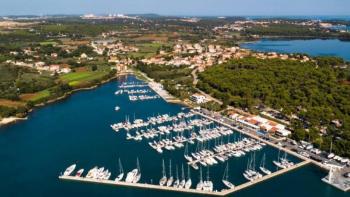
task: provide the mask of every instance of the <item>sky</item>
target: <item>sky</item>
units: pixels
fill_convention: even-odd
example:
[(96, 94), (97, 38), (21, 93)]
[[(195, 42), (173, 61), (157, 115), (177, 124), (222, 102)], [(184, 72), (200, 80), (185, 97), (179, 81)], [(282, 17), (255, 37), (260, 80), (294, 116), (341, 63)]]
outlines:
[(110, 13), (137, 14), (153, 13), (162, 15), (213, 16), (239, 16), (246, 15), (260, 16), (265, 15), (269, 16), (312, 15), (350, 15), (350, 0), (0, 0), (0, 15), (28, 15), (73, 14), (106, 14)]

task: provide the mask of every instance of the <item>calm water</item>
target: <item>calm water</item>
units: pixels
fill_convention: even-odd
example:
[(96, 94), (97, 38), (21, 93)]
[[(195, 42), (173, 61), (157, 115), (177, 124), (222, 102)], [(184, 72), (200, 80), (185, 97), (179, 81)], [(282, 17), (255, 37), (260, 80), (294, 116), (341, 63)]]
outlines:
[[(157, 100), (133, 103), (129, 102), (126, 95), (116, 97), (114, 94), (120, 81), (115, 81), (104, 85), (96, 89), (77, 93), (65, 100), (36, 110), (30, 114), (29, 120), (1, 128), (0, 133), (0, 191), (0, 197), (36, 197), (40, 196), (61, 197), (69, 197), (84, 196), (88, 197), (115, 196), (170, 196), (193, 196), (193, 195), (137, 189), (73, 182), (61, 181), (57, 178), (61, 171), (73, 163), (77, 163), (78, 168), (90, 169), (96, 165), (108, 168), (116, 175), (117, 158), (120, 157), (123, 163), (125, 172), (136, 167), (136, 156), (140, 159), (142, 175), (142, 182), (157, 182), (161, 176), (161, 161), (164, 157), (166, 165), (171, 157), (174, 166), (184, 164), (183, 150), (159, 154), (148, 146), (147, 141), (137, 142), (125, 140), (125, 132), (116, 133), (108, 126), (112, 123), (124, 120), (126, 114), (131, 117), (142, 118), (156, 114), (170, 113), (175, 114), (181, 111), (181, 106), (167, 103), (161, 100)], [(319, 180), (326, 174), (314, 166), (308, 166), (231, 195), (236, 197), (261, 196), (268, 195), (274, 197), (288, 196), (292, 197), (299, 196), (338, 197), (350, 196), (349, 194), (341, 192)], [(230, 179), (235, 185), (245, 182), (241, 173), (245, 169), (248, 156), (230, 160)], [(220, 164), (210, 169), (210, 176), (214, 181), (215, 188), (219, 189), (223, 188), (221, 181), (224, 164)], [(277, 157), (277, 151), (271, 147), (266, 147), (258, 152), (256, 157), (258, 162), (264, 152), (267, 157), (267, 166), (272, 170), (276, 170), (270, 162)], [(191, 173), (194, 184), (197, 183), (198, 173), (192, 170)], [(116, 105), (121, 106), (121, 110), (117, 112), (113, 111)], [(132, 76), (126, 80), (135, 80)]]
[(304, 53), (308, 54), (312, 56), (336, 56), (341, 57), (346, 60), (350, 62), (350, 42), (346, 42), (337, 40), (336, 39), (328, 40), (315, 39), (311, 40), (270, 40), (264, 39), (257, 42), (250, 43), (246, 43), (241, 45), (242, 47), (258, 51), (267, 52), (291, 53)]

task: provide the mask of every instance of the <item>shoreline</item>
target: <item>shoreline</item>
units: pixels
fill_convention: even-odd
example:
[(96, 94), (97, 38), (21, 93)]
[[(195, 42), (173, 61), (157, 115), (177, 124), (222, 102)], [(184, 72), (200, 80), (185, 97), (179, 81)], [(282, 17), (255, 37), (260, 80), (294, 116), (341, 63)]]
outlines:
[(120, 73), (106, 80), (104, 80), (100, 82), (99, 83), (89, 87), (86, 87), (74, 89), (64, 94), (63, 96), (52, 99), (45, 102), (40, 103), (35, 105), (30, 109), (28, 111), (25, 117), (21, 118), (14, 116), (7, 117), (0, 119), (0, 128), (7, 125), (16, 123), (23, 120), (27, 120), (30, 113), (36, 109), (36, 108), (43, 107), (49, 104), (55, 103), (56, 102), (67, 98), (76, 92), (81, 91), (87, 90), (91, 90), (96, 88), (102, 85), (118, 78), (118, 77), (130, 74), (132, 73)]
[[(25, 117), (21, 118), (14, 116), (12, 116), (0, 119), (0, 128), (7, 125), (16, 123), (23, 120), (27, 120), (30, 113), (36, 109), (65, 99), (67, 98), (76, 92), (83, 91), (91, 90), (97, 88), (102, 85), (112, 81), (116, 79), (121, 76), (130, 75), (128, 74), (135, 75), (137, 78), (137, 73), (136, 73), (132, 70), (130, 70), (125, 72), (119, 73), (112, 77), (106, 80), (99, 82), (99, 83), (89, 87), (85, 87), (74, 89), (64, 94), (63, 96), (52, 99), (42, 103), (36, 104), (30, 109), (28, 111)], [(169, 103), (182, 105), (187, 107), (191, 107), (192, 106), (187, 103), (179, 99), (165, 99), (162, 97), (165, 101)], [(150, 78), (149, 78), (143, 73), (142, 72), (143, 77), (146, 77), (146, 81), (145, 79), (140, 79), (139, 77), (139, 80), (145, 81), (149, 83)], [(154, 90), (157, 94), (158, 94), (158, 92)]]

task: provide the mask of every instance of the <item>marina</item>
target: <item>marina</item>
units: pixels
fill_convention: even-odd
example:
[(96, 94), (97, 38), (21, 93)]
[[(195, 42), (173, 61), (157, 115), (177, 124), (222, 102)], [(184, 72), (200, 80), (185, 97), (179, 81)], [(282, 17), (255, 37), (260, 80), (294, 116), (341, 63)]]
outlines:
[[(287, 152), (284, 152), (284, 157), (280, 156), (280, 148), (276, 159), (271, 162), (276, 166), (276, 171), (272, 172), (266, 167), (266, 153), (263, 154), (259, 167), (256, 167), (256, 152), (264, 150), (266, 143), (257, 138), (253, 138), (249, 137), (243, 133), (232, 128), (195, 110), (184, 110), (173, 115), (169, 113), (154, 115), (142, 119), (135, 116), (130, 120), (130, 116), (126, 116), (124, 121), (109, 125), (119, 136), (121, 131), (125, 131), (125, 140), (139, 142), (146, 141), (150, 147), (161, 155), (165, 150), (169, 154), (180, 149), (184, 149), (183, 158), (187, 165), (187, 178), (185, 175), (184, 162), (180, 160), (182, 165), (174, 164), (170, 158), (168, 170), (162, 158), (161, 177), (153, 185), (153, 178), (150, 183), (141, 183), (141, 170), (139, 160), (137, 157), (137, 167), (128, 172), (125, 177), (120, 158), (118, 161), (119, 174), (110, 180), (111, 174), (108, 169), (95, 167), (91, 169), (85, 177), (80, 172), (78, 176), (70, 176), (75, 167), (75, 164), (69, 166), (59, 178), (67, 180), (75, 180), (111, 184), (122, 186), (136, 187), (152, 189), (166, 190), (184, 192), (214, 195), (228, 195), (227, 191), (233, 192), (248, 187), (269, 177), (271, 178), (299, 167), (308, 164), (309, 160), (295, 164), (287, 159)], [(248, 157), (246, 170), (241, 175), (248, 181), (241, 184), (235, 184), (229, 180), (229, 162), (230, 158), (241, 158)], [(225, 187), (216, 188), (214, 183), (210, 178), (210, 167), (222, 163), (226, 163), (222, 183)], [(132, 92), (132, 94), (150, 92), (148, 89), (129, 90), (121, 89), (115, 92), (115, 95)], [(124, 82), (118, 88), (127, 88), (146, 87), (146, 84), (138, 83), (128, 83)], [(192, 182), (190, 166), (194, 171), (199, 171), (198, 182)], [(205, 171), (205, 177), (203, 177), (203, 171)]]
[[(297, 164), (288, 169), (286, 168), (263, 177), (259, 179), (236, 186), (229, 189), (225, 189), (221, 191), (214, 191), (206, 189), (197, 189), (202, 187), (197, 185), (196, 189), (185, 188), (181, 187), (174, 187), (144, 183), (116, 181), (111, 180), (99, 179), (88, 178), (84, 177), (72, 176), (66, 176), (64, 175), (59, 177), (59, 179), (70, 181), (76, 181), (83, 182), (100, 184), (104, 184), (116, 186), (131, 187), (145, 189), (149, 189), (175, 192), (186, 193), (217, 196), (225, 196), (238, 191), (254, 185), (280, 175), (301, 167), (310, 163), (309, 161), (304, 161)], [(205, 185), (207, 181), (203, 181), (203, 182), (199, 183)]]
[[(126, 140), (126, 132), (123, 128), (117, 132), (111, 129), (110, 125), (119, 122), (124, 122), (127, 116), (132, 123), (136, 119), (148, 120), (147, 118), (167, 114), (172, 117), (179, 113), (188, 114), (189, 110), (184, 109), (180, 106), (166, 103), (161, 99), (147, 101), (147, 106), (142, 102), (130, 102), (127, 95), (116, 97), (114, 93), (124, 81), (137, 81), (134, 77), (128, 76), (117, 81), (106, 84), (94, 90), (76, 93), (64, 101), (43, 107), (32, 114), (28, 121), (2, 128), (0, 143), (3, 148), (0, 153), (6, 158), (0, 165), (7, 171), (1, 171), (3, 176), (9, 177), (9, 181), (4, 182), (0, 187), (5, 196), (23, 196), (30, 193), (29, 196), (48, 195), (56, 197), (61, 196), (77, 196), (86, 194), (100, 196), (121, 195), (128, 196), (141, 195), (164, 196), (176, 196), (180, 193), (184, 196), (193, 196), (198, 194), (209, 195), (232, 195), (240, 197), (253, 195), (269, 190), (274, 190), (277, 196), (292, 196), (299, 195), (288, 184), (292, 182), (303, 191), (300, 195), (305, 195), (312, 190), (315, 195), (322, 196), (326, 190), (331, 192), (336, 196), (347, 196), (320, 180), (326, 176), (325, 172), (296, 158), (293, 154), (288, 154), (288, 159), (296, 164), (290, 168), (284, 169), (278, 169), (272, 162), (278, 159), (278, 146), (274, 148), (263, 141), (259, 141), (266, 144), (261, 150), (251, 151), (244, 156), (238, 157), (230, 157), (228, 161), (223, 162), (215, 158), (219, 164), (210, 166), (209, 179), (213, 184), (213, 192), (195, 189), (200, 180), (200, 169), (196, 170), (187, 164), (188, 160), (184, 157), (187, 144), (189, 154), (196, 152), (197, 143), (202, 144), (197, 140), (193, 140), (194, 144), (188, 143), (183, 143), (184, 147), (169, 151), (163, 148), (162, 155), (153, 149), (148, 143), (154, 140), (159, 140), (159, 136), (151, 140), (142, 136), (142, 141)], [(217, 123), (209, 118), (204, 118), (212, 121), (211, 126), (201, 126), (213, 129), (223, 125), (234, 133), (204, 142), (203, 148), (208, 149), (216, 153), (214, 149), (216, 140), (216, 145), (238, 142), (245, 138), (254, 139), (248, 135), (239, 132), (233, 127)], [(252, 182), (245, 179), (242, 173), (246, 170), (247, 159), (255, 152), (256, 170), (263, 174), (262, 178)], [(126, 174), (137, 168), (137, 158), (139, 158), (140, 167), (142, 175), (137, 183), (125, 183)], [(104, 169), (107, 179), (99, 179), (85, 178), (89, 171), (97, 166)], [(173, 179), (171, 187), (158, 185), (163, 175), (162, 160), (164, 160), (165, 175), (169, 180), (169, 160), (172, 160), (171, 174)], [(18, 183), (14, 181), (14, 175), (21, 171), (23, 183), (28, 183), (28, 187), (18, 190), (7, 188), (15, 188)], [(234, 189), (230, 189), (222, 182), (227, 164), (229, 169), (228, 181), (234, 185)], [(272, 178), (260, 171), (260, 163), (265, 153), (265, 168), (271, 171)], [(182, 170), (186, 180), (184, 188), (173, 188), (174, 183), (177, 179), (176, 166), (178, 166), (179, 185), (183, 184)], [(73, 164), (77, 164), (71, 175), (57, 177)], [(207, 181), (207, 167), (198, 165), (202, 170), (202, 182)], [(4, 140), (17, 138), (17, 145), (6, 144)], [(203, 119), (204, 116), (194, 113), (191, 119)], [(158, 130), (158, 126), (173, 124), (172, 120), (153, 127)], [(132, 128), (130, 132), (134, 137), (138, 128)], [(35, 136), (30, 143), (27, 139), (27, 135)], [(15, 158), (22, 158), (24, 162), (14, 162)], [(9, 155), (11, 151), (16, 150), (16, 157)], [(175, 137), (182, 132), (171, 131)], [(201, 128), (194, 126), (197, 134)], [(116, 106), (120, 107), (119, 111), (115, 111)], [(281, 150), (280, 156), (284, 156)], [(280, 185), (277, 189), (276, 184)], [(165, 139), (165, 133), (162, 138)]]

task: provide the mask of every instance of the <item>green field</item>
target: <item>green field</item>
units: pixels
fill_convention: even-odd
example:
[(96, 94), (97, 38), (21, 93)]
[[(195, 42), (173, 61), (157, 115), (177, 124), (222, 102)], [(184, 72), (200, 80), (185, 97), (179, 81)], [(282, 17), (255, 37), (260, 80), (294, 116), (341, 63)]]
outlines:
[(35, 96), (34, 95), (31, 99), (30, 97), (30, 101), (31, 101), (35, 102), (48, 97), (50, 96), (50, 93), (48, 89), (41, 91), (36, 93)]
[(87, 72), (80, 72), (70, 73), (60, 76), (60, 79), (65, 82), (66, 82), (71, 86), (73, 87), (76, 86), (92, 81), (96, 79), (99, 79), (107, 75), (108, 74), (107, 72), (99, 71), (94, 72), (90, 71), (85, 71)]
[(47, 45), (53, 45), (53, 46), (58, 44), (58, 43), (54, 41), (49, 40), (47, 41), (40, 42), (40, 45), (44, 46)]

